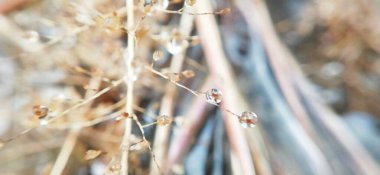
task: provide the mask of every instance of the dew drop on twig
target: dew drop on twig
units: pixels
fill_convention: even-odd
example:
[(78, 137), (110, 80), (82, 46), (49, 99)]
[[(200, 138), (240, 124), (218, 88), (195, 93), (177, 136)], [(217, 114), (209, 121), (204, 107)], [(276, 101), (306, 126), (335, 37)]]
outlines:
[(242, 127), (245, 128), (251, 128), (255, 126), (258, 121), (258, 117), (254, 112), (248, 111), (244, 111), (239, 117), (239, 121)]
[(46, 117), (47, 113), (48, 115), (49, 109), (49, 108), (43, 105), (37, 105), (33, 106), (33, 111), (34, 115), (35, 115), (40, 119)]
[(221, 91), (217, 89), (213, 89), (215, 88), (208, 90), (205, 95), (206, 99), (207, 102), (213, 104), (219, 104), (222, 100), (222, 96), (223, 96)]
[(39, 121), (39, 124), (42, 125), (47, 125), (51, 119), (53, 119), (56, 115), (56, 114), (52, 112), (49, 108), (43, 105), (37, 105), (33, 107), (33, 111), (34, 115), (38, 117)]
[(175, 55), (180, 53), (184, 51), (188, 44), (188, 42), (182, 35), (178, 30), (173, 31), (173, 32), (166, 45), (167, 49), (171, 54)]
[(167, 126), (171, 124), (173, 122), (173, 118), (169, 116), (165, 115), (160, 115), (159, 117), (158, 115), (157, 121), (157, 125), (163, 126)]

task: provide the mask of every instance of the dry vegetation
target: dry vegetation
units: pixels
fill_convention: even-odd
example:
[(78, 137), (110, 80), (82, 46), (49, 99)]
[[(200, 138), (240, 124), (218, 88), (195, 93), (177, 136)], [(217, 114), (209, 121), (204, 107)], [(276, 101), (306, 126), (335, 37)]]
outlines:
[[(379, 33), (375, 28), (377, 17), (376, 6), (352, 1), (348, 9), (344, 0), (333, 2), (326, 0), (303, 6), (302, 20), (296, 22), (287, 20), (272, 23), (266, 4), (261, 0), (216, 1), (206, 0), (106, 0), (80, 1), (0, 0), (0, 174), (10, 175), (17, 174), (139, 174), (250, 174), (266, 175), (279, 174), (372, 174), (379, 171), (380, 154), (375, 147), (380, 146), (378, 131), (369, 132), (364, 138), (363, 133), (349, 127), (344, 120), (332, 111), (325, 102), (331, 102), (329, 98), (322, 99), (315, 94), (317, 85), (328, 90), (345, 90), (348, 95), (340, 98), (332, 103), (335, 110), (342, 113), (352, 110), (367, 111), (378, 116), (378, 79), (378, 69)], [(296, 30), (296, 38), (310, 38), (312, 46), (300, 42), (296, 44), (285, 41), (300, 59), (301, 67), (275, 34), (282, 36)], [(304, 73), (316, 83), (309, 83)], [(363, 21), (361, 26), (355, 25), (355, 21)], [(320, 59), (305, 57), (307, 53)], [(275, 9), (271, 14), (276, 15)]]

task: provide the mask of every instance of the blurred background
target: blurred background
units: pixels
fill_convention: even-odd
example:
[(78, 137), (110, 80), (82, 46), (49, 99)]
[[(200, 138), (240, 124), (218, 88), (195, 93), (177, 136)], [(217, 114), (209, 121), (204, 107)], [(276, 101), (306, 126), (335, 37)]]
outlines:
[[(128, 174), (201, 174), (316, 175), (324, 174), (355, 175), (375, 175), (380, 173), (380, 20), (380, 1), (370, 0), (187, 0), (144, 0), (134, 1), (134, 29), (124, 27), (129, 15), (123, 0), (68, 1), (64, 0), (45, 1), (35, 0), (0, 0), (0, 175), (36, 174), (118, 174), (126, 163), (122, 162), (121, 153), (128, 149)], [(121, 80), (125, 78), (127, 69), (124, 65), (128, 36), (133, 31), (136, 44), (133, 73), (134, 85), (133, 115), (125, 113), (127, 87)], [(135, 117), (129, 137), (130, 147), (124, 148), (121, 144), (124, 133), (124, 120), (130, 120), (131, 115)], [(258, 122), (247, 128), (241, 117), (242, 111), (254, 111), (258, 117)], [(213, 105), (204, 93), (212, 88), (220, 89), (221, 105)]]

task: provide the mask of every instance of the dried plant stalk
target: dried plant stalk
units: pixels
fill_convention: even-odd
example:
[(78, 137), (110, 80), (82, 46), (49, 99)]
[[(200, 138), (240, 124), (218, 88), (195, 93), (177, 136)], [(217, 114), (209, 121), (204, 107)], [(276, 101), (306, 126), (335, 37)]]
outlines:
[[(232, 77), (232, 70), (228, 65), (226, 57), (223, 50), (222, 43), (219, 37), (220, 36), (215, 19), (211, 16), (197, 16), (196, 21), (198, 31), (201, 38), (201, 43), (204, 48), (205, 55), (208, 65), (210, 69), (210, 72), (217, 84), (223, 84), (222, 90), (225, 92), (224, 102), (223, 105), (229, 108), (233, 106), (236, 108), (231, 108), (233, 111), (238, 110), (234, 104), (233, 103), (241, 100), (241, 95), (237, 94), (231, 94), (234, 92), (238, 92), (236, 85)], [(250, 155), (250, 151), (242, 129), (236, 118), (231, 117), (230, 113), (223, 111), (225, 121), (229, 138), (232, 145), (232, 148), (240, 162), (239, 163), (242, 170), (243, 174), (255, 174), (254, 164)], [(212, 10), (211, 5), (209, 1), (202, 1), (198, 3), (199, 10), (210, 11)], [(216, 58), (219, 61), (215, 61)]]
[[(127, 98), (126, 107), (126, 111), (128, 114), (133, 116), (133, 103), (134, 99), (133, 94), (134, 82), (133, 77), (135, 76), (134, 73), (133, 61), (135, 56), (134, 49), (135, 51), (135, 37), (134, 33), (135, 33), (134, 29), (135, 25), (134, 18), (135, 18), (134, 11), (134, 0), (126, 0), (127, 14), (128, 20), (127, 18), (128, 41), (128, 48), (124, 50), (123, 55), (127, 73), (127, 83), (126, 81), (127, 89), (127, 93), (126, 100)], [(128, 117), (125, 121), (125, 125), (124, 134), (121, 147), (122, 154), (121, 161), (121, 175), (128, 175), (128, 157), (129, 145), (130, 145), (129, 141), (131, 133), (132, 127), (132, 119)]]
[[(81, 126), (75, 125), (70, 129), (68, 136), (67, 136), (63, 145), (56, 161), (52, 169), (50, 174), (53, 175), (61, 175), (73, 150), (77, 141), (77, 138), (81, 130)], [(89, 86), (92, 89), (98, 90), (101, 80), (99, 77), (95, 77), (90, 80)], [(86, 111), (86, 110), (90, 109), (92, 102), (90, 102), (86, 104), (86, 106), (80, 111), (79, 115), (84, 115)], [(95, 95), (95, 91), (92, 90), (87, 90), (85, 97), (86, 99), (91, 97)]]

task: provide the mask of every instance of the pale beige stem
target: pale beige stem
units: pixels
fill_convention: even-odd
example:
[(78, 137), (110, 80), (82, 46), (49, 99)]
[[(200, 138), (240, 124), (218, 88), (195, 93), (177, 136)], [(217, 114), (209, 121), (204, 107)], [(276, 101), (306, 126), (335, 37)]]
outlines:
[[(127, 96), (126, 111), (129, 115), (133, 116), (133, 102), (134, 74), (134, 70), (132, 64), (135, 56), (134, 53), (135, 44), (134, 33), (136, 32), (131, 30), (134, 28), (134, 0), (126, 0), (127, 14), (127, 26), (128, 34), (128, 48), (124, 51), (123, 55), (127, 73), (128, 77), (126, 82), (127, 88)], [(121, 161), (121, 175), (128, 175), (128, 150), (130, 144), (129, 139), (131, 134), (132, 126), (132, 122), (131, 118), (126, 118), (125, 123), (124, 134), (121, 147), (122, 154)]]
[(80, 128), (75, 128), (70, 131), (63, 145), (56, 161), (54, 165), (50, 174), (51, 175), (61, 175), (66, 165), (72, 151), (73, 150), (77, 140), (77, 137), (80, 131)]
[[(50, 174), (51, 175), (61, 175), (73, 150), (75, 146), (77, 139), (78, 136), (81, 130), (81, 127), (77, 125), (74, 125), (69, 132), (68, 136), (67, 136), (56, 161), (54, 165)], [(101, 81), (100, 77), (96, 77), (91, 79), (89, 85), (90, 89), (98, 89), (100, 86)], [(91, 97), (95, 95), (95, 92), (91, 90), (87, 90), (85, 97), (86, 99)], [(84, 114), (90, 107), (92, 103), (87, 103), (85, 107), (81, 110), (79, 114)]]

